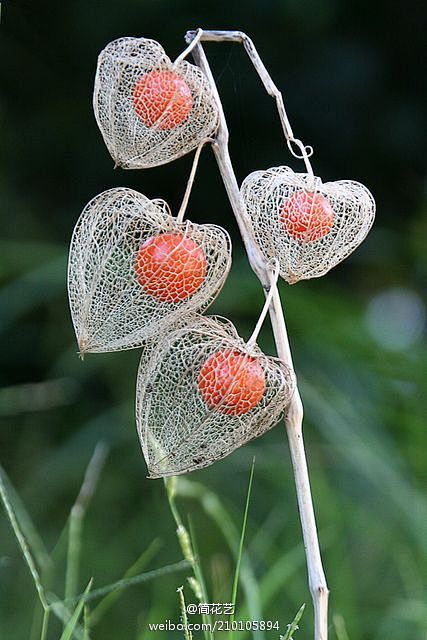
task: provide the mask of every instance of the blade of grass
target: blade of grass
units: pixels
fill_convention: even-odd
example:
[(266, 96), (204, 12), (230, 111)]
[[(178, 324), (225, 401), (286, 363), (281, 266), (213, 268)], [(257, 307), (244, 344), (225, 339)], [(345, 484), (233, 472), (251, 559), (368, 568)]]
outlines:
[(83, 611), (83, 619), (84, 623), (83, 634), (83, 640), (90, 640), (90, 628), (92, 623), (91, 621), (91, 617), (89, 607), (85, 604)]
[(0, 464), (0, 475), (2, 476), (5, 488), (9, 497), (9, 500), (12, 505), (22, 533), (27, 542), (37, 564), (42, 572), (49, 572), (52, 568), (52, 561), (42, 539), (35, 526), (21, 498), (14, 487), (4, 468)]
[(65, 599), (67, 600), (73, 597), (77, 590), (79, 568), (81, 547), (81, 540), (83, 521), (88, 507), (95, 492), (100, 475), (107, 456), (108, 450), (107, 446), (103, 443), (99, 442), (96, 447), (87, 467), (82, 485), (79, 493), (70, 513), (69, 522), (69, 531), (67, 557), (65, 580)]
[(293, 640), (292, 636), (294, 632), (298, 630), (300, 626), (298, 626), (304, 612), (305, 608), (305, 602), (300, 608), (295, 616), (293, 620), (288, 626), (285, 636), (281, 636), (281, 640)]
[(77, 624), (83, 608), (85, 603), (85, 598), (88, 595), (92, 585), (93, 579), (91, 579), (88, 584), (77, 605), (61, 636), (59, 640), (69, 640), (72, 638), (74, 630)]
[[(126, 580), (133, 577), (142, 571), (153, 558), (155, 557), (162, 545), (160, 539), (156, 538), (141, 554), (134, 564), (125, 572), (122, 579)], [(91, 613), (91, 623), (92, 627), (96, 625), (102, 617), (111, 607), (122, 594), (121, 590), (115, 590), (106, 595)]]
[[(146, 572), (137, 575), (131, 578), (119, 580), (103, 587), (96, 589), (87, 594), (84, 593), (72, 598), (68, 601), (59, 601), (60, 604), (67, 605), (79, 602), (82, 598), (84, 602), (86, 602), (105, 596), (105, 595), (118, 589), (124, 589), (137, 584), (145, 583), (157, 578), (184, 570), (191, 566), (187, 560), (183, 560), (173, 564), (168, 565)], [(55, 600), (55, 604), (59, 603)]]
[[(4, 491), (10, 505), (15, 515), (16, 522), (19, 523), (19, 528), (30, 552), (34, 560), (34, 566), (40, 568), (39, 582), (45, 584), (49, 582), (53, 566), (52, 560), (48, 553), (43, 541), (34, 524), (21, 498), (14, 487), (4, 468), (0, 464), (0, 476), (3, 482)], [(41, 611), (37, 601), (37, 605), (34, 610), (33, 621), (31, 625), (30, 638), (34, 639), (39, 636), (40, 628), (42, 629), (41, 634), (42, 639), (46, 636), (49, 617), (49, 610), (43, 607)]]
[(43, 616), (42, 627), (41, 629), (40, 640), (46, 640), (47, 636), (48, 626), (49, 622), (50, 610), (48, 607), (48, 609), (44, 609)]
[[(72, 616), (72, 612), (57, 598), (58, 597), (49, 591), (49, 609), (55, 616), (62, 623), (64, 627), (68, 624)], [(73, 631), (73, 637), (77, 640), (84, 640), (84, 632), (80, 624), (78, 622)]]
[(235, 572), (231, 597), (232, 609), (232, 613), (230, 617), (230, 627), (229, 638), (232, 640), (234, 636), (234, 632), (232, 628), (235, 617), (235, 609), (237, 598), (237, 594), (240, 574), (240, 570), (245, 536), (247, 525), (247, 521), (254, 474), (255, 462), (255, 458), (254, 456), (252, 463), (249, 480), (244, 513), (240, 538), (237, 559)]
[(39, 640), (40, 636), (40, 629), (42, 628), (44, 612), (43, 608), (39, 606), (40, 604), (39, 599), (36, 593), (33, 609), (32, 621), (30, 627), (29, 640)]
[(46, 611), (49, 607), (44, 589), (41, 583), (40, 576), (31, 552), (16, 516), (13, 503), (11, 501), (7, 491), (2, 472), (0, 474), (0, 493), (3, 504), (13, 530), (33, 579), (38, 595), (44, 611)]
[(337, 639), (338, 640), (349, 640), (349, 637), (346, 628), (345, 622), (343, 616), (340, 614), (334, 614), (333, 619), (333, 623)]
[[(74, 432), (62, 446), (56, 448), (45, 464), (40, 465), (36, 472), (34, 483), (41, 483), (47, 475), (50, 479), (50, 484), (45, 489), (49, 491), (48, 498), (55, 500), (55, 488), (62, 484), (75, 483), (75, 472), (66, 461), (78, 457), (82, 447), (86, 450), (89, 442), (95, 447), (102, 440), (108, 441), (108, 445), (112, 447), (117, 444), (118, 438), (114, 434), (114, 426), (123, 419), (123, 414), (127, 405), (120, 406), (103, 412), (82, 425), (78, 431)], [(51, 559), (59, 562), (68, 544), (69, 520), (67, 520), (50, 552)]]

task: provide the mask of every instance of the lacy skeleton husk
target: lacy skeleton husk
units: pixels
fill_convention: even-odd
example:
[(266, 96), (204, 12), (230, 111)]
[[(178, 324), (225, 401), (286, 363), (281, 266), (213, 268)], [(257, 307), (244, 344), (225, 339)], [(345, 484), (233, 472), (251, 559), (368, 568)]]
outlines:
[(184, 60), (176, 64), (172, 63), (159, 43), (150, 39), (124, 37), (109, 43), (99, 55), (94, 89), (93, 104), (96, 119), (107, 147), (117, 166), (127, 169), (142, 169), (167, 163), (195, 149), (202, 139), (213, 135), (218, 125), (218, 109), (207, 80), (200, 69)]
[(320, 178), (301, 173), (295, 173), (288, 167), (277, 167), (262, 171), (257, 171), (246, 177), (242, 184), (241, 193), (252, 227), (255, 240), (264, 257), (269, 262), (273, 257), (279, 259), (281, 276), (291, 284), (299, 280), (322, 276), (344, 259), (363, 241), (372, 225), (375, 213), (375, 202), (368, 189), (358, 182), (346, 180), (323, 183)]
[[(136, 409), (138, 434), (150, 476), (157, 477), (179, 474), (205, 467), (224, 457), (243, 444), (261, 435), (276, 424), (291, 398), (295, 386), (294, 373), (278, 359), (264, 355), (256, 345), (249, 350), (230, 321), (220, 318), (195, 315), (185, 326), (177, 327), (164, 335), (160, 344), (155, 339), (144, 344), (138, 376)], [(213, 356), (224, 355), (227, 361), (221, 360), (218, 370), (212, 375), (212, 367), (207, 374), (206, 369)], [(253, 389), (254, 370), (248, 372), (248, 367), (255, 367), (257, 389)], [(241, 358), (236, 367), (236, 356)]]
[[(115, 351), (139, 347), (145, 339), (155, 334), (161, 334), (166, 328), (192, 312), (206, 309), (218, 293), (228, 273), (231, 262), (231, 244), (227, 231), (213, 224), (200, 225), (187, 221), (180, 223), (171, 215), (167, 203), (161, 200), (150, 200), (142, 194), (127, 188), (115, 188), (97, 195), (84, 209), (75, 227), (70, 248), (68, 278), (69, 301), (76, 334), (81, 353)], [(160, 247), (160, 259), (156, 261), (152, 254), (142, 254), (141, 249), (159, 238), (174, 242), (166, 255), (164, 246)], [(180, 258), (176, 265), (170, 260), (175, 257)]]

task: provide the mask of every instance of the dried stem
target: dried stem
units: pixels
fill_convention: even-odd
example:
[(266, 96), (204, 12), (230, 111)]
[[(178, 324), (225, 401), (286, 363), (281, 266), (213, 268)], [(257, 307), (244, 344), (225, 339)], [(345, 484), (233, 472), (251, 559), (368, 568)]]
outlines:
[[(282, 94), (273, 81), (257, 51), (252, 41), (244, 32), (238, 31), (221, 31), (211, 30), (207, 31), (199, 29), (196, 31), (189, 31), (186, 35), (186, 41), (197, 44), (201, 41), (211, 41), (220, 42), (225, 41), (241, 43), (244, 47), (268, 94), (275, 99), (279, 116), (288, 147), (293, 156), (303, 160), (309, 175), (314, 176), (309, 158), (313, 153), (313, 149), (310, 145), (306, 146), (301, 140), (295, 137), (286, 112)], [(300, 153), (295, 150), (296, 146)]]
[[(270, 283), (269, 269), (256, 245), (230, 158), (228, 147), (228, 129), (224, 113), (215, 82), (201, 42), (205, 40), (242, 42), (268, 92), (276, 98), (283, 127), (288, 142), (295, 141), (286, 114), (280, 92), (276, 88), (249, 38), (240, 32), (204, 31), (202, 36), (199, 31), (186, 33), (186, 41), (190, 43), (197, 32), (199, 40), (192, 52), (195, 60), (207, 77), (217, 101), (220, 113), (220, 122), (216, 142), (212, 145), (224, 184), (238, 224), (251, 266), (266, 291)], [(303, 407), (299, 393), (297, 388), (288, 409), (285, 421), (292, 461), (306, 557), (310, 591), (313, 599), (314, 613), (315, 640), (328, 640), (328, 589), (322, 565), (302, 433)], [(293, 368), (291, 353), (283, 311), (278, 290), (275, 288), (270, 309), (270, 316), (278, 355), (287, 365)], [(309, 173), (311, 169), (308, 160), (309, 152), (301, 142), (300, 150), (304, 149), (304, 159)]]
[(174, 64), (175, 66), (180, 64), (189, 54), (193, 49), (199, 41), (203, 33), (203, 30), (199, 28), (194, 34), (189, 44), (183, 52), (175, 59)]
[(280, 270), (280, 266), (279, 261), (275, 258), (275, 263), (276, 261), (274, 272), (270, 276), (270, 283), (268, 288), (265, 288), (266, 298), (264, 305), (252, 334), (247, 342), (246, 346), (249, 351), (255, 344), (257, 340), (263, 324), (269, 310), (274, 294), (277, 284)]
[(204, 138), (201, 142), (197, 148), (194, 157), (190, 174), (184, 196), (179, 210), (176, 218), (178, 223), (182, 222), (187, 208), (197, 169), (200, 157), (201, 152), (205, 144), (209, 142), (214, 142), (213, 138)]

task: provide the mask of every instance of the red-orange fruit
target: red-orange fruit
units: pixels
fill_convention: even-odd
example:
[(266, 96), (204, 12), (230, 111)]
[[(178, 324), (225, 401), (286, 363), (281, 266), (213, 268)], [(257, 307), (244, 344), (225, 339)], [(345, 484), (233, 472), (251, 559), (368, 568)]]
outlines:
[(209, 357), (202, 366), (198, 378), (198, 386), (202, 397), (209, 409), (218, 411), (226, 415), (236, 416), (245, 414), (257, 406), (264, 395), (266, 384), (265, 373), (257, 359), (237, 350), (231, 349), (224, 349), (216, 352)]
[(306, 192), (303, 190), (298, 190), (285, 200), (280, 213), (281, 219), (286, 228), (288, 234), (294, 239), (303, 243), (306, 243), (318, 240), (327, 235), (331, 230), (334, 223), (334, 212), (327, 198), (320, 193)]
[(178, 233), (165, 233), (160, 235), (148, 238), (141, 247), (136, 258), (135, 269), (138, 280), (146, 293), (161, 301), (175, 303), (190, 298), (199, 288), (205, 279), (207, 268), (206, 259), (203, 249), (190, 238)]
[(192, 107), (193, 102), (191, 90), (186, 82), (175, 72), (168, 70), (154, 70), (143, 75), (136, 83), (133, 90), (132, 98), (135, 111), (137, 115), (147, 127), (155, 127), (161, 130), (171, 130), (178, 126), (185, 121)]

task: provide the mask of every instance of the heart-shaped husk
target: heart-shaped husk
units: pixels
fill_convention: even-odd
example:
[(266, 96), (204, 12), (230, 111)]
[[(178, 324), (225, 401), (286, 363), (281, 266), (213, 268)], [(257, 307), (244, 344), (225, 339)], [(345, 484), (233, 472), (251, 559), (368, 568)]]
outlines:
[[(168, 58), (160, 44), (153, 40), (141, 38), (124, 37), (109, 43), (99, 55), (94, 88), (93, 105), (96, 119), (107, 147), (117, 166), (127, 169), (141, 169), (160, 165), (171, 161), (195, 149), (203, 139), (213, 135), (218, 125), (218, 108), (206, 78), (199, 68), (185, 61), (175, 64)], [(138, 114), (133, 100), (135, 88), (140, 81), (153, 71), (170, 72), (183, 81), (186, 90), (191, 92), (189, 113), (182, 122), (168, 129), (162, 128), (162, 119), (147, 126)], [(164, 109), (164, 101), (160, 92), (152, 99), (159, 100)], [(151, 92), (159, 91), (158, 86), (150, 87)], [(169, 104), (173, 107), (173, 96)], [(155, 103), (151, 103), (151, 108), (155, 109)]]
[[(299, 280), (322, 276), (344, 259), (364, 240), (373, 223), (375, 212), (375, 201), (367, 188), (358, 182), (346, 180), (323, 183), (320, 178), (301, 173), (295, 173), (288, 167), (277, 167), (252, 173), (243, 180), (241, 192), (252, 226), (256, 242), (266, 260), (276, 257), (280, 264), (280, 275), (291, 284)], [(307, 207), (302, 222), (298, 222), (298, 206)], [(284, 210), (289, 215), (288, 222), (284, 222)]]
[[(126, 188), (115, 188), (97, 195), (84, 209), (75, 227), (70, 246), (68, 277), (68, 287), (71, 312), (80, 352), (111, 352), (139, 347), (146, 338), (163, 333), (167, 326), (183, 319), (190, 313), (206, 309), (218, 293), (228, 273), (231, 263), (231, 244), (227, 232), (220, 227), (210, 224), (200, 225), (189, 222), (178, 223), (171, 215), (167, 203), (161, 200), (150, 200), (136, 191)], [(173, 302), (155, 297), (142, 286), (138, 278), (137, 266), (138, 252), (146, 240), (164, 234), (177, 234), (204, 253), (205, 273), (198, 287), (188, 298)]]
[[(294, 375), (287, 366), (277, 359), (265, 356), (256, 345), (249, 350), (231, 322), (222, 318), (196, 316), (184, 327), (175, 328), (163, 336), (161, 342), (151, 341), (144, 346), (138, 374), (136, 408), (137, 429), (150, 477), (161, 477), (185, 473), (208, 466), (227, 455), (245, 443), (263, 434), (276, 424), (289, 402), (295, 387)], [(212, 374), (202, 379), (202, 372), (214, 354), (242, 354), (241, 364), (229, 384), (224, 400), (218, 401), (221, 395), (213, 396), (214, 402), (207, 405), (207, 385), (215, 383)], [(229, 398), (238, 399), (242, 391), (240, 372), (249, 362), (264, 374), (264, 387), (246, 411), (234, 411)], [(218, 365), (218, 376), (224, 371), (223, 365)], [(217, 392), (217, 386), (211, 393)]]

